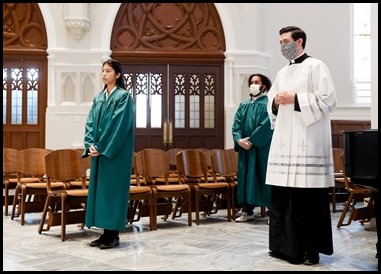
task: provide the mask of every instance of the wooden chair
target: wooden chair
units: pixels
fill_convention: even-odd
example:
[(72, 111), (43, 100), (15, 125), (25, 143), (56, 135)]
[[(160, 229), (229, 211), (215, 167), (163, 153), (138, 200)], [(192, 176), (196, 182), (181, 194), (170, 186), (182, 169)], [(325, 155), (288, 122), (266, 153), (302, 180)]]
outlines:
[[(212, 182), (208, 181), (208, 174), (209, 170), (206, 159), (205, 154), (199, 150), (193, 149), (185, 149), (178, 153), (176, 158), (179, 181), (190, 185), (192, 194), (191, 202), (187, 206), (191, 208), (195, 213), (196, 217), (196, 224), (199, 224), (200, 211), (203, 211), (205, 216), (209, 215), (213, 208), (216, 195), (226, 195), (226, 197), (231, 197), (229, 184), (226, 182)], [(231, 200), (228, 198), (228, 204), (227, 215), (228, 221), (231, 221)], [(177, 211), (177, 208), (175, 207), (174, 215)]]
[[(48, 231), (51, 226), (61, 225), (61, 240), (65, 242), (66, 236), (66, 225), (80, 223), (82, 229), (85, 218), (85, 207), (87, 200), (88, 191), (86, 182), (87, 178), (86, 172), (88, 167), (86, 160), (81, 157), (82, 153), (76, 149), (59, 149), (53, 151), (45, 156), (46, 175), (47, 183), (47, 193), (48, 193), (38, 229), (39, 235), (44, 231)], [(80, 189), (70, 189), (72, 182), (80, 179), (82, 186)], [(53, 184), (60, 184), (60, 186), (53, 188)], [(46, 228), (44, 228), (46, 218), (48, 219)]]
[(133, 155), (132, 166), (131, 175), (130, 186), (138, 186), (138, 183), (136, 178), (135, 163), (135, 153), (136, 153), (134, 150)]
[[(375, 207), (373, 202), (373, 198), (372, 191), (368, 188), (359, 184), (354, 184), (346, 174), (344, 162), (344, 154), (340, 155), (343, 171), (343, 176), (345, 185), (345, 189), (349, 192), (348, 198), (344, 205), (344, 208), (337, 224), (337, 228), (344, 226), (350, 225), (352, 221), (360, 220), (361, 225), (365, 222), (370, 221), (370, 219), (375, 217)], [(363, 207), (356, 207), (357, 200), (363, 200), (368, 197), (369, 199), (367, 206)], [(349, 210), (350, 212), (348, 219), (346, 223), (343, 222)]]
[[(77, 178), (79, 179), (65, 183), (67, 184), (67, 188), (74, 189), (83, 189), (81, 178)], [(91, 169), (91, 157), (82, 158), (81, 156), (81, 161), (84, 166), (83, 168), (86, 169), (86, 172)], [(86, 185), (87, 189), (89, 185), (89, 176), (87, 176)], [(82, 155), (83, 150), (82, 149), (78, 149), (79, 155)]]
[(17, 185), (17, 171), (19, 163), (18, 164), (19, 150), (12, 148), (3, 148), (3, 175), (4, 197), (4, 215), (8, 217), (8, 209), (9, 205), (10, 191), (11, 189), (15, 189)]
[[(145, 185), (157, 185), (174, 184), (178, 184), (178, 179), (177, 174), (172, 171), (170, 161), (169, 163), (169, 175), (167, 180), (164, 176), (146, 177), (138, 176), (134, 170), (135, 174), (133, 176), (132, 174), (133, 178), (134, 185), (140, 185), (138, 186)], [(135, 159), (134, 157), (133, 165), (135, 166), (136, 157)], [(141, 157), (141, 155), (138, 156)]]
[(344, 151), (342, 148), (334, 148), (332, 149), (333, 155), (333, 164), (335, 176), (334, 181), (335, 181), (335, 185), (332, 189), (331, 195), (332, 199), (332, 212), (336, 214), (336, 210), (337, 198), (338, 193), (342, 193), (340, 195), (344, 194), (342, 191), (344, 190), (346, 195), (348, 193), (345, 189), (345, 187), (343, 175), (343, 170), (341, 158), (340, 158)]
[[(195, 150), (202, 152), (205, 156), (208, 169), (208, 181), (210, 182), (214, 182), (215, 180), (214, 176), (213, 178), (212, 166), (211, 155), (213, 151), (213, 149), (199, 148), (195, 148)], [(218, 177), (219, 178), (215, 178), (219, 181), (224, 181), (224, 178)]]
[[(229, 199), (231, 199), (231, 215), (234, 220), (235, 218), (235, 210), (236, 206), (235, 201), (237, 181), (237, 173), (238, 157), (237, 153), (233, 150), (221, 149), (214, 149), (211, 155), (212, 173), (216, 183), (218, 177), (223, 177), (225, 181), (229, 184), (230, 188), (230, 195)], [(227, 203), (227, 199), (228, 198), (224, 197), (217, 202), (219, 203), (217, 207), (226, 208), (226, 205), (223, 205), (224, 202)]]
[(136, 152), (134, 151), (133, 155), (132, 168), (130, 183), (129, 203), (127, 219), (127, 223), (131, 224), (134, 222), (139, 221), (141, 216), (149, 216), (150, 220), (150, 231), (154, 230), (153, 211), (153, 193), (151, 188), (147, 186), (142, 186), (141, 184), (144, 179), (142, 177), (138, 180), (136, 175), (135, 160), (135, 156)]
[[(144, 179), (145, 183), (151, 187), (153, 192), (153, 202), (154, 206), (153, 215), (153, 226), (156, 231), (157, 227), (157, 216), (164, 215), (164, 220), (166, 220), (168, 216), (172, 214), (173, 208), (172, 202), (179, 203), (183, 201), (187, 202), (190, 198), (190, 187), (186, 184), (169, 184), (169, 178), (170, 168), (168, 155), (165, 150), (159, 149), (148, 148), (135, 153), (135, 167), (138, 182), (140, 180), (140, 176)], [(190, 209), (188, 212), (188, 226), (192, 225), (192, 215)], [(155, 184), (157, 178), (164, 178), (164, 185)], [(175, 215), (172, 215), (172, 219), (174, 219)], [(174, 197), (175, 201), (171, 201)]]
[(22, 216), (20, 222), (23, 226), (25, 222), (25, 213), (34, 212), (42, 212), (45, 200), (47, 194), (46, 189), (46, 182), (44, 177), (46, 172), (45, 169), (45, 164), (44, 157), (52, 150), (41, 148), (28, 148), (20, 151), (19, 154), (19, 166), (17, 172), (17, 184), (13, 201), (11, 217), (12, 221), (16, 217)]
[[(155, 230), (154, 211), (154, 196), (151, 187), (147, 186), (130, 186), (128, 215), (127, 218), (128, 223), (132, 224), (135, 221), (139, 221), (141, 216), (149, 216), (150, 222), (150, 231)], [(148, 213), (143, 213), (146, 207), (148, 209)]]
[[(169, 161), (169, 171), (170, 171), (168, 179), (168, 183), (171, 184), (179, 184), (177, 172), (176, 163), (176, 156), (178, 152), (182, 150), (181, 148), (172, 148), (166, 151)], [(160, 177), (156, 178), (156, 184), (166, 184), (165, 179), (164, 177)]]
[(178, 153), (183, 149), (181, 148), (170, 148), (172, 149), (168, 149), (167, 152), (169, 158), (170, 170), (170, 177), (173, 176), (178, 177), (177, 172), (176, 161), (176, 157)]

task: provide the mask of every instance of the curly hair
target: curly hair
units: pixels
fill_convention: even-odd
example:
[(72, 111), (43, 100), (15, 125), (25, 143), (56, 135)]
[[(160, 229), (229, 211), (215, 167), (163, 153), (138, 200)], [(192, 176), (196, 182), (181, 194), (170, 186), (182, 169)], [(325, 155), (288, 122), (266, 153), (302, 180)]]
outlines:
[(252, 78), (255, 76), (258, 76), (261, 80), (262, 84), (265, 88), (264, 87), (264, 91), (269, 91), (272, 85), (272, 83), (270, 79), (266, 76), (262, 74), (258, 73), (257, 73), (250, 75), (248, 79), (248, 85), (250, 88)]

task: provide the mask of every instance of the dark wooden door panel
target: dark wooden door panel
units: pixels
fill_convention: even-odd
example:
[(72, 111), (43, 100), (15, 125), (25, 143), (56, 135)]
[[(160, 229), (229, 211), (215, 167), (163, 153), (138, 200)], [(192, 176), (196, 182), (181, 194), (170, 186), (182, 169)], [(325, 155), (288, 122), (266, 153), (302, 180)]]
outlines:
[[(189, 65), (171, 65), (169, 71), (169, 119), (173, 121), (173, 142), (172, 147), (189, 148), (224, 148), (223, 132), (224, 118), (224, 94), (222, 82), (223, 77), (221, 72), (223, 67), (219, 64), (213, 65), (214, 64), (200, 65), (193, 64)], [(178, 97), (183, 95), (185, 96), (183, 106), (179, 106), (179, 102), (184, 100)], [(180, 112), (184, 107), (184, 114)]]
[(18, 60), (4, 60), (3, 63), (3, 97), (3, 147), (9, 147), (19, 149), (23, 149), (31, 147), (36, 147), (45, 148), (45, 118), (47, 102), (46, 87), (47, 87), (46, 76), (46, 61), (32, 60), (25, 60), (21, 62)]
[[(172, 147), (191, 148), (223, 148), (224, 113), (223, 104), (224, 93), (222, 87), (222, 65), (191, 65), (155, 64), (149, 65), (135, 64), (126, 64), (124, 68), (128, 89), (132, 92), (136, 106), (136, 129), (135, 152), (146, 148), (159, 148), (164, 149)], [(163, 145), (163, 120), (170, 120), (173, 124), (173, 143), (169, 146)], [(160, 102), (160, 107), (154, 106), (154, 102)]]

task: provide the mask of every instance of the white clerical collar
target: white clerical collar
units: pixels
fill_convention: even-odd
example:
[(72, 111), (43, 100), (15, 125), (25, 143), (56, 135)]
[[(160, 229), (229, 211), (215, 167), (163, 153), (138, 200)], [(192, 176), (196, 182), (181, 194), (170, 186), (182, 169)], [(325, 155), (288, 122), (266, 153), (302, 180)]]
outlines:
[(304, 51), (299, 55), (295, 57), (295, 58), (290, 60), (290, 64), (294, 64), (296, 59), (297, 59), (305, 53)]

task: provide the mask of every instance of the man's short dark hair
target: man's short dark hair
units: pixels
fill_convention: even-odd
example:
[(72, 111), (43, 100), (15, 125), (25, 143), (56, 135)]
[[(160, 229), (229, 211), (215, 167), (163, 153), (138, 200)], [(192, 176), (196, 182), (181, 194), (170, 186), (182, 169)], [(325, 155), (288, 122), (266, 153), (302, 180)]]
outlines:
[(291, 36), (293, 39), (295, 41), (300, 38), (304, 39), (303, 40), (302, 46), (304, 50), (306, 43), (306, 38), (307, 40), (306, 34), (301, 28), (294, 26), (286, 26), (288, 27), (284, 27), (279, 30), (279, 35), (281, 35), (284, 33), (291, 32)]

